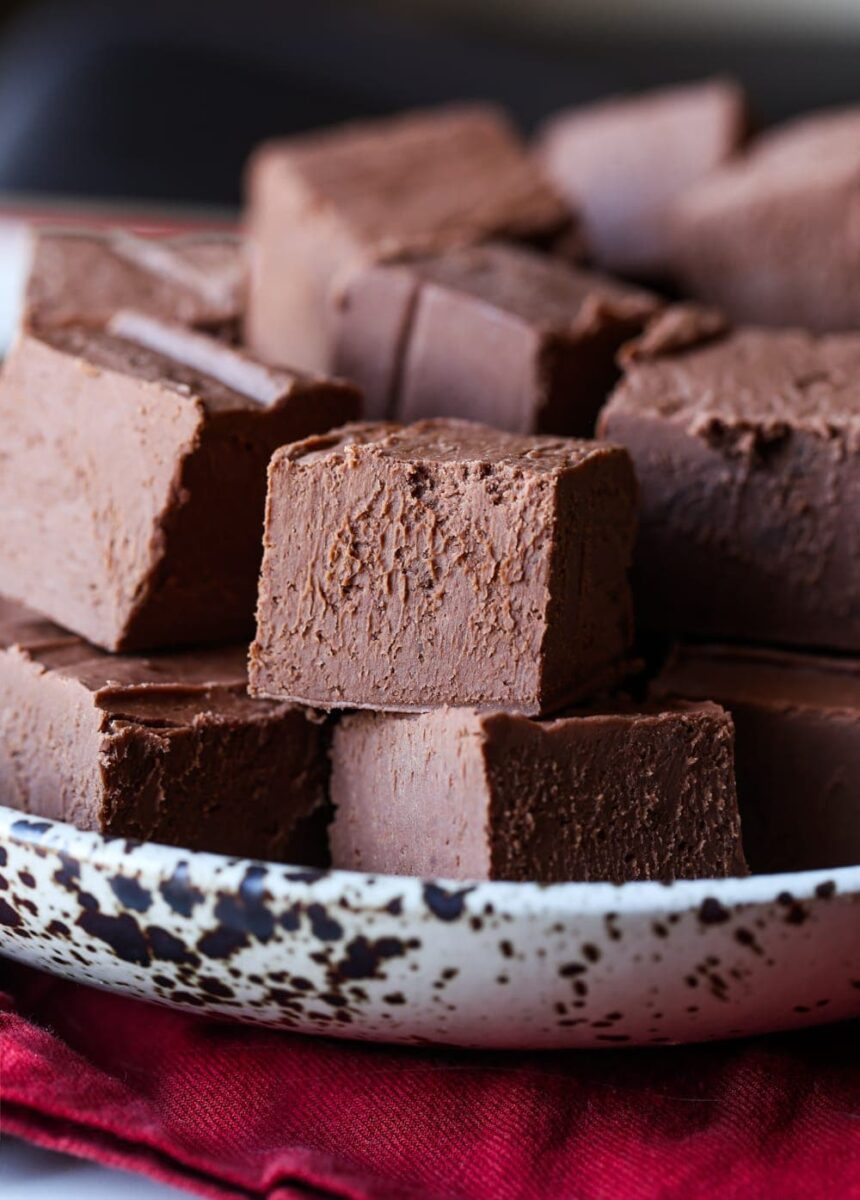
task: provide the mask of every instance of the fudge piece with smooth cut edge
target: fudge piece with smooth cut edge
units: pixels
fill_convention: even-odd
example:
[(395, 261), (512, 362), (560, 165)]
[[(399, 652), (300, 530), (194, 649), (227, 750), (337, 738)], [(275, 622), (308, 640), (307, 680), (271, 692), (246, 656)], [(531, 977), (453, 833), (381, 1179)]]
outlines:
[(736, 727), (736, 761), (738, 793), (746, 854), (752, 870), (763, 873), (849, 866), (860, 862), (860, 660), (740, 646), (689, 644), (678, 646), (653, 687), (654, 695), (713, 699), (731, 711)]
[(246, 332), (248, 344), (265, 359), (311, 369), (330, 369), (330, 336), (327, 319), (329, 289), (340, 271), (362, 262), (441, 250), (498, 236), (548, 241), (570, 222), (565, 205), (543, 176), (504, 114), (493, 106), (474, 104), (421, 111), (340, 126), (327, 131), (266, 143), (255, 152), (248, 171), (250, 285)]
[(591, 436), (598, 411), (618, 377), (615, 359), (620, 346), (640, 332), (660, 306), (657, 297), (522, 247), (496, 243), (450, 251), (443, 255), (402, 264), (376, 264), (358, 270), (333, 297), (333, 368), (362, 386), (367, 400), (367, 415), (409, 421), (425, 417), (461, 417), (515, 432)]
[(108, 655), (72, 634), (20, 607), (0, 598), (0, 803), (101, 833), (271, 860), (324, 863), (327, 810), (327, 732), (319, 718), (300, 707), (251, 699), (247, 693), (244, 646), (139, 657)]
[(524, 881), (672, 879), (746, 874), (735, 793), (732, 718), (715, 704), (668, 704), (637, 709), (625, 707), (578, 713), (540, 722), (516, 715), (447, 708), (416, 716), (358, 714), (345, 718), (334, 733), (332, 749), (332, 796), (336, 814), (330, 830), (333, 863), (339, 867), (397, 874), (435, 875), (455, 879), (495, 879)]
[(627, 447), (634, 461), (641, 497), (634, 586), (638, 618), (644, 627), (678, 634), (860, 651), (860, 406), (860, 335), (816, 336), (804, 332), (745, 329), (680, 353), (629, 356), (627, 375), (601, 414), (600, 434)]
[(741, 87), (730, 80), (716, 79), (632, 96), (617, 97), (556, 114), (547, 121), (537, 135), (537, 156), (547, 174), (581, 217), (583, 236), (595, 262), (607, 269), (637, 276), (666, 276), (671, 262), (671, 216), (674, 204), (685, 189), (710, 174), (738, 151), (747, 129), (746, 103)]
[(251, 649), (250, 684), (253, 694), (300, 700), (321, 708), (363, 707), (406, 711), (461, 704), (534, 713), (550, 711), (611, 684), (621, 674), (632, 633), (627, 573), (635, 525), (635, 480), (625, 451), (597, 442), (517, 436), (467, 422), (438, 420), (403, 426), (385, 424), (357, 426), (278, 450), (270, 464), (264, 555), (259, 592), (257, 637)]
[(50, 228), (33, 232), (29, 275), (24, 296), (24, 325), (35, 330), (75, 324), (102, 326), (119, 310), (131, 308), (159, 318), (234, 338), (244, 306), (244, 265), (240, 238), (231, 235), (203, 233), (163, 237), (139, 236), (119, 229), (106, 232)]
[(758, 139), (747, 154), (703, 180), (680, 199), (674, 215), (673, 262), (677, 278), (691, 295), (721, 307), (733, 321), (778, 326), (797, 325), (821, 332), (860, 328), (860, 245), (856, 215), (860, 201), (860, 107), (804, 117)]
[(262, 536), (267, 464), (276, 447), (358, 416), (361, 398), (352, 385), (272, 370), (209, 337), (135, 313), (120, 312), (104, 331), (73, 326), (23, 334), (6, 360), (0, 386), (0, 513), (0, 590), (108, 650), (125, 650), (243, 639), (251, 633)]

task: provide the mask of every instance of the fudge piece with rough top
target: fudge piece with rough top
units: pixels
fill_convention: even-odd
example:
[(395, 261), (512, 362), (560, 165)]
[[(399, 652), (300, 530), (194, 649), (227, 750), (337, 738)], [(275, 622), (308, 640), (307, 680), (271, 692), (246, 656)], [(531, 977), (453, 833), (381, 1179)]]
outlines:
[(271, 462), (256, 640), (251, 649), (250, 683), (253, 694), (300, 700), (321, 708), (365, 707), (394, 710), (420, 710), (442, 705), (468, 705), (534, 713), (550, 711), (612, 683), (621, 673), (632, 633), (627, 574), (635, 522), (635, 482), (627, 454), (615, 446), (586, 441), (517, 436), (468, 422), (437, 420), (402, 426), (387, 424), (357, 426), (280, 449)]
[(646, 344), (628, 358), (628, 373), (601, 414), (600, 434), (627, 447), (634, 461), (641, 497), (634, 589), (641, 625), (657, 630), (691, 635), (860, 651), (860, 469), (860, 336), (848, 334), (817, 337), (806, 332), (747, 329), (677, 352), (648, 354)]

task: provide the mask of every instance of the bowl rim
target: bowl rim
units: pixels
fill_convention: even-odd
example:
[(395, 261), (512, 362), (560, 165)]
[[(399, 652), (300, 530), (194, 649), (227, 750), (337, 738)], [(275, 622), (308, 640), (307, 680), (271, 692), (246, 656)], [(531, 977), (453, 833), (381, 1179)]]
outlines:
[(233, 875), (237, 887), (250, 870), (264, 882), (273, 902), (323, 890), (328, 898), (347, 893), (377, 911), (387, 895), (398, 895), (403, 915), (427, 914), (429, 892), (461, 897), (466, 910), (492, 902), (496, 909), (532, 916), (585, 916), (610, 912), (619, 917), (657, 911), (680, 911), (700, 907), (705, 900), (714, 900), (727, 909), (762, 904), (822, 901), (848, 896), (860, 898), (860, 865), (724, 878), (660, 881), (538, 883), (389, 875), (330, 868), (311, 868), (104, 835), (60, 821), (0, 805), (0, 844), (13, 843), (71, 855), (78, 860), (122, 874), (125, 866), (135, 875), (143, 870), (156, 880), (170, 878), (181, 863), (193, 870), (195, 887), (206, 886), (207, 874), (223, 889)]

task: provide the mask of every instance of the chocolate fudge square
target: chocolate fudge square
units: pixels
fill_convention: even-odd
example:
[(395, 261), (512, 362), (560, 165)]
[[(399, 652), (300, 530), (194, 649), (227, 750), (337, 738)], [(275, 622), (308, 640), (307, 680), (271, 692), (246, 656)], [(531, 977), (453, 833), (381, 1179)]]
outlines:
[(745, 874), (733, 771), (733, 734), (730, 716), (714, 704), (669, 703), (643, 711), (625, 710), (569, 715), (543, 722), (516, 715), (447, 708), (416, 716), (353, 715), (344, 719), (334, 734), (332, 750), (332, 795), (336, 815), (330, 831), (333, 864), (339, 867), (396, 874), (433, 875), (457, 879), (628, 881)]
[(386, 424), (357, 426), (280, 449), (271, 462), (256, 640), (251, 648), (250, 687), (255, 695), (301, 700), (323, 709), (357, 707), (415, 711), (446, 704), (509, 709), (533, 714), (550, 711), (613, 682), (621, 671), (632, 633), (627, 574), (635, 523), (635, 483), (628, 455), (617, 447), (585, 441), (516, 436), (472, 423), (440, 420), (401, 426)]
[(0, 513), (0, 590), (108, 650), (127, 650), (244, 639), (252, 633), (269, 457), (278, 446), (356, 417), (360, 396), (350, 385), (270, 369), (211, 338), (128, 311), (113, 317), (106, 332), (73, 326), (23, 334), (7, 358), (0, 383)]
[(170, 237), (145, 237), (118, 230), (105, 233), (89, 230), (47, 229), (33, 232), (30, 267), (24, 298), (24, 323), (35, 330), (77, 324), (102, 326), (119, 310), (129, 308), (206, 331), (235, 335), (244, 306), (245, 272), (240, 238), (226, 234), (189, 234)]
[(678, 647), (652, 690), (659, 696), (710, 697), (731, 711), (736, 727), (736, 767), (744, 846), (752, 870), (764, 873), (847, 866), (860, 863), (860, 660), (738, 646), (689, 644)]
[(860, 243), (857, 236), (856, 212), (860, 195), (860, 107), (802, 118), (758, 139), (746, 155), (701, 182), (679, 201), (674, 224), (674, 263), (678, 277), (692, 295), (722, 307), (733, 320), (764, 325), (800, 325), (822, 333), (860, 328)]
[(816, 336), (803, 332), (746, 329), (685, 352), (632, 360), (625, 378), (601, 414), (600, 434), (626, 446), (634, 460), (641, 498), (634, 587), (639, 621), (646, 628), (698, 636), (860, 651), (860, 342), (859, 335)]
[(621, 96), (555, 114), (538, 130), (536, 153), (551, 180), (580, 215), (583, 235), (594, 261), (609, 270), (636, 276), (665, 276), (671, 263), (671, 212), (682, 192), (734, 156), (744, 139), (747, 123), (745, 98), (741, 87), (729, 80), (717, 79), (630, 96)]
[(286, 704), (251, 700), (247, 692), (244, 646), (138, 657), (111, 656), (21, 607), (0, 599), (0, 804), (110, 835), (135, 838), (230, 854), (290, 861), (324, 861), (327, 812), (327, 735), (320, 720), (306, 710)]
[(326, 322), (328, 289), (340, 271), (361, 262), (436, 251), (497, 236), (548, 240), (569, 222), (565, 206), (547, 182), (502, 111), (486, 104), (438, 108), (349, 124), (325, 131), (263, 144), (255, 153), (248, 168), (247, 185), (251, 260), (249, 304), (246, 331), (248, 343), (262, 358), (317, 370), (330, 369), (330, 345)]
[(654, 296), (525, 248), (498, 243), (464, 248), (405, 264), (375, 264), (359, 270), (334, 297), (333, 332), (334, 371), (358, 382), (365, 392), (368, 415), (411, 421), (426, 417), (461, 417), (515, 432), (591, 436), (598, 411), (618, 377), (615, 357), (622, 344), (639, 333), (660, 306)]

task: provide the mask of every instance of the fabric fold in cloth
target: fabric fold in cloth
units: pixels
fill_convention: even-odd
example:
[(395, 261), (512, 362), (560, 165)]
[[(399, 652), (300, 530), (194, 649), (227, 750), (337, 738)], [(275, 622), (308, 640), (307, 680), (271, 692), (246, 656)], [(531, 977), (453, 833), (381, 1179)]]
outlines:
[(356, 1200), (590, 1200), (717, 1197), (770, 1199), (860, 1197), (860, 1022), (731, 1043), (672, 1048), (525, 1054), (385, 1047), (310, 1038), (210, 1020), (73, 984), (0, 961), (0, 1117), (3, 1133), (130, 1170), (218, 1199), (332, 1197)]

